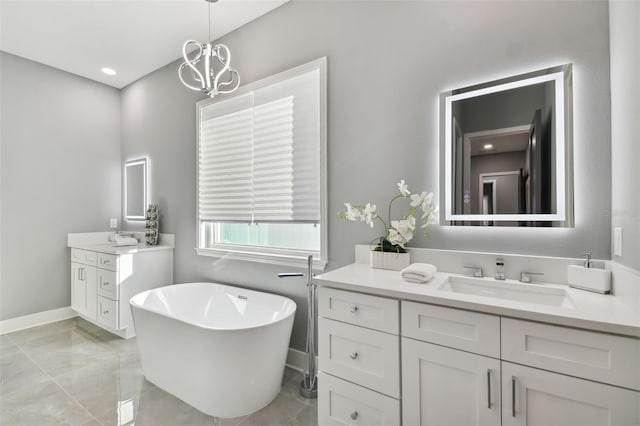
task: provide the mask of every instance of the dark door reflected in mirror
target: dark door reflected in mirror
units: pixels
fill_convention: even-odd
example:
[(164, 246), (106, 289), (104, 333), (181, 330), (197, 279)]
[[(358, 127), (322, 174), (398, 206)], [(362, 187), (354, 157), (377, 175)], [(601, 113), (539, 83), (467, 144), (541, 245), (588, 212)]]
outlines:
[(443, 94), (445, 137), (443, 141), (445, 157), (445, 221), (452, 225), (501, 226), (570, 226), (571, 196), (567, 181), (570, 170), (566, 161), (570, 156), (570, 143), (566, 128), (570, 123), (566, 100), (570, 90), (570, 81), (564, 72), (565, 66), (454, 91)]

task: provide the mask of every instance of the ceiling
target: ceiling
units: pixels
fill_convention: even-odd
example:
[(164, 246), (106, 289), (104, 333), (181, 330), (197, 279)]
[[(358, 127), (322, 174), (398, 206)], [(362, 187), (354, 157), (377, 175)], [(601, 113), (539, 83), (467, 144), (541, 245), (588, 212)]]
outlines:
[[(183, 43), (189, 39), (205, 42), (208, 38), (208, 17), (209, 4), (203, 0), (71, 0), (67, 1), (45, 0), (0, 0), (0, 49), (4, 51), (115, 87), (121, 88), (180, 57)], [(211, 4), (211, 40), (216, 39), (286, 3), (289, 0), (222, 0)], [(102, 66), (116, 70), (117, 75), (109, 76), (101, 72)]]
[[(470, 142), (470, 148), (471, 156), (485, 155), (489, 155), (501, 153), (522, 151), (526, 151), (529, 145), (529, 130), (527, 129), (517, 133), (511, 133), (503, 135), (494, 135), (480, 136), (472, 138)], [(492, 148), (488, 149), (484, 148), (484, 144), (491, 144)]]

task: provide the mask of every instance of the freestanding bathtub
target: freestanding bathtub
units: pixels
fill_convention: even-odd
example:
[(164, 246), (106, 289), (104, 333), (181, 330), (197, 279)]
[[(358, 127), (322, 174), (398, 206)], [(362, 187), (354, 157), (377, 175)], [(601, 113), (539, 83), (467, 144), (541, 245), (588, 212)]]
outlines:
[(153, 289), (134, 296), (130, 301), (143, 373), (147, 380), (206, 414), (221, 417), (237, 417), (257, 411), (271, 402), (280, 391), (296, 305), (293, 301), (285, 297), (213, 283), (187, 283)]

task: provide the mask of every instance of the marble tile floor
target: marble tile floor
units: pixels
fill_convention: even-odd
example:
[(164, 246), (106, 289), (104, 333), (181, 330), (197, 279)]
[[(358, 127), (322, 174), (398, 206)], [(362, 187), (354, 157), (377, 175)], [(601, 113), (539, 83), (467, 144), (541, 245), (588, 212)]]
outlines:
[(306, 426), (317, 425), (317, 402), (300, 397), (297, 390), (301, 377), (299, 372), (286, 367), (281, 392), (272, 403), (263, 409), (248, 416), (230, 419), (207, 416), (145, 380), (140, 365), (135, 339), (123, 340), (78, 317), (0, 336), (0, 426), (7, 426), (191, 426), (241, 425), (246, 426)]

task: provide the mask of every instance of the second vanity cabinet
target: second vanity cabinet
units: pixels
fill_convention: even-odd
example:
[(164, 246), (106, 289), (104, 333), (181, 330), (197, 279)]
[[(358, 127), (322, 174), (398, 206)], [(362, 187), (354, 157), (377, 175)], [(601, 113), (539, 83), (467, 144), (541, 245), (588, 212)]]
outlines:
[[(435, 426), (473, 425), (622, 426), (640, 425), (640, 339), (547, 324), (416, 302), (369, 295), (323, 287), (319, 293), (319, 424)], [(393, 408), (385, 415), (383, 407), (390, 402), (401, 409), (399, 417)]]
[(134, 326), (129, 305), (129, 299), (140, 292), (153, 288), (173, 284), (173, 249), (169, 247), (146, 248), (131, 250), (124, 249), (120, 252), (110, 253), (71, 247), (71, 307), (83, 318), (123, 338), (129, 338), (135, 336)]

